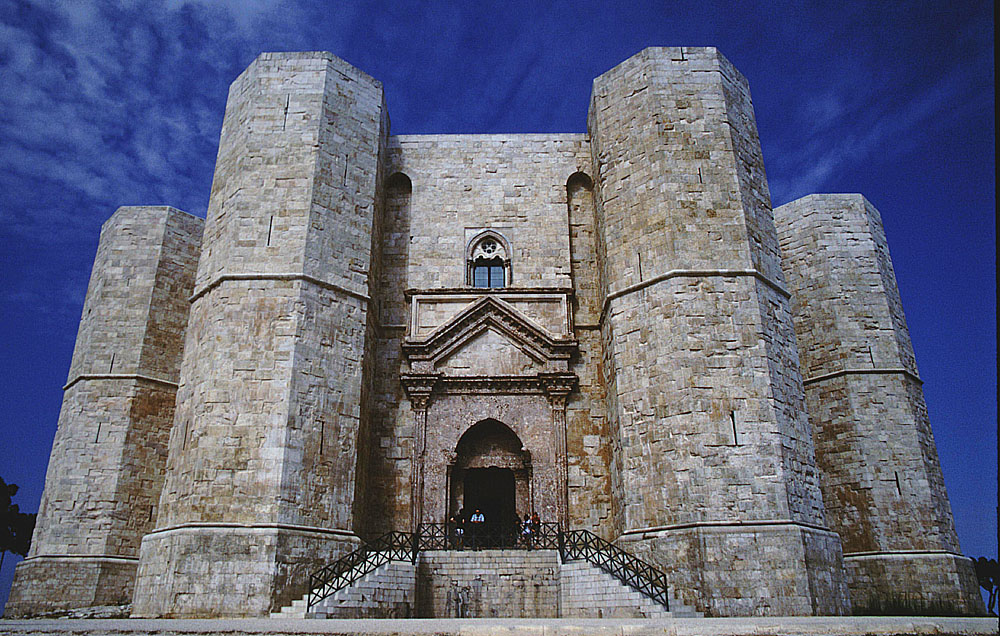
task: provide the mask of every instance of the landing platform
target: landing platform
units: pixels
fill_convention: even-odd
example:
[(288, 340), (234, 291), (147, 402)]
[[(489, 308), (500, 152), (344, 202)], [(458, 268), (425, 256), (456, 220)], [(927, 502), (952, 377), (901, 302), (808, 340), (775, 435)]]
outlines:
[(821, 635), (847, 636), (932, 634), (939, 635), (996, 635), (997, 618), (859, 617), (771, 617), (767, 618), (589, 619), (352, 619), (330, 620), (274, 619), (119, 619), (85, 620), (63, 619), (0, 620), (0, 635), (33, 635), (164, 636), (224, 634), (230, 636), (266, 634), (281, 635), (317, 634), (427, 636), (581, 636), (585, 635), (608, 636), (810, 636)]

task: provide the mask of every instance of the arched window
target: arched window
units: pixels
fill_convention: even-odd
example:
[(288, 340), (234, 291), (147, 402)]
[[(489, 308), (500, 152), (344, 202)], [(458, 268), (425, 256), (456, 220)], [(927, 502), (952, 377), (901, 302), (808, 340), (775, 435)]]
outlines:
[(502, 237), (494, 232), (485, 232), (471, 242), (468, 254), (468, 283), (477, 288), (502, 288), (510, 285), (510, 264), (506, 242)]

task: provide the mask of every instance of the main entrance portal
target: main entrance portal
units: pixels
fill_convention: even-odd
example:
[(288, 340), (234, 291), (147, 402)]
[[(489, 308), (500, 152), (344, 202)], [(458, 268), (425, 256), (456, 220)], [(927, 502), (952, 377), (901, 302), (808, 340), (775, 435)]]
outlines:
[(490, 536), (500, 536), (504, 530), (510, 531), (515, 526), (517, 517), (514, 471), (508, 468), (473, 468), (465, 471), (464, 490), (465, 512), (470, 515), (477, 509), (485, 516), (485, 532)]
[(468, 429), (457, 444), (454, 464), (450, 465), (449, 514), (457, 517), (463, 513), (467, 521), (478, 508), (485, 518), (486, 527), (482, 529), (492, 535), (499, 535), (504, 530), (516, 527), (516, 519), (531, 513), (531, 468), (530, 453), (524, 449), (518, 436), (507, 426), (497, 420), (483, 420)]

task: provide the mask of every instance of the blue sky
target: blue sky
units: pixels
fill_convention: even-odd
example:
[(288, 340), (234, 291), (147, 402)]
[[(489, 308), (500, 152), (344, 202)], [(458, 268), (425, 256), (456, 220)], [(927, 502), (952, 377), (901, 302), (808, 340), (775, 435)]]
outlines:
[[(649, 45), (717, 46), (750, 81), (773, 202), (776, 206), (812, 192), (862, 192), (882, 213), (963, 551), (967, 554), (996, 556), (996, 293), (993, 23), (991, 2), (810, 3), (694, 2), (289, 2), (258, 0), (126, 2), (0, 0), (0, 379), (0, 477), (23, 488), (15, 500), (25, 510), (36, 511), (100, 226), (120, 204), (169, 204), (201, 216), (205, 214), (228, 85), (262, 50), (328, 50), (384, 82), (393, 133), (585, 132), (591, 79)], [(0, 604), (5, 600), (15, 559), (8, 557), (0, 574)]]

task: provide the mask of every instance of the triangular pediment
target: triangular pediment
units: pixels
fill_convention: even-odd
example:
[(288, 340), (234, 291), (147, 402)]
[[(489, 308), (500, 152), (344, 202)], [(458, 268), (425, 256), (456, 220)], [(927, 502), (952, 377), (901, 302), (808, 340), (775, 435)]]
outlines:
[(504, 335), (492, 328), (484, 326), (479, 332), (463, 342), (460, 346), (435, 362), (435, 369), (448, 375), (489, 376), (517, 376), (537, 373), (544, 364), (544, 360), (534, 358)]
[[(464, 309), (424, 339), (409, 339), (403, 345), (403, 351), (410, 361), (431, 361), (435, 366), (472, 363), (472, 358), (486, 355), (486, 350), (493, 346), (506, 362), (515, 365), (529, 361), (533, 364), (543, 365), (550, 360), (567, 360), (576, 348), (576, 341), (570, 338), (558, 339), (553, 337), (544, 329), (507, 303), (490, 296), (486, 296)], [(461, 354), (468, 347), (474, 347)]]

